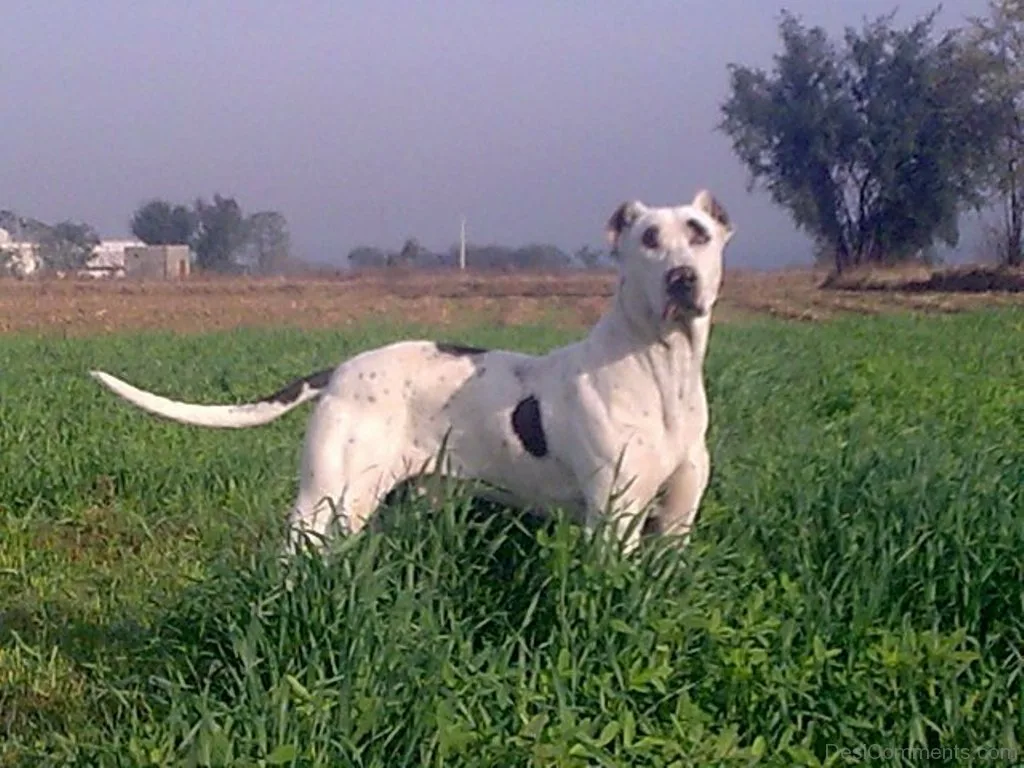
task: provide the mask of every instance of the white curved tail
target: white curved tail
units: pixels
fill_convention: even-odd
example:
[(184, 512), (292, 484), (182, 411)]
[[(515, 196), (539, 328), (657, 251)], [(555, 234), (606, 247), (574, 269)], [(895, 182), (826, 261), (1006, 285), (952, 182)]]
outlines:
[(233, 405), (204, 405), (177, 401), (137, 388), (114, 376), (98, 370), (90, 371), (91, 376), (122, 398), (147, 412), (186, 424), (216, 428), (246, 428), (267, 424), (304, 403), (317, 398), (328, 385), (333, 368), (314, 373), (294, 381), (275, 393), (255, 402)]

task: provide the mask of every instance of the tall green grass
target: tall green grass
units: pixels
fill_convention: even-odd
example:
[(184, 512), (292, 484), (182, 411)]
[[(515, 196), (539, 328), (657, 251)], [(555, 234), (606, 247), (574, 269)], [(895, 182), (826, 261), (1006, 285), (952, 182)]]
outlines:
[[(306, 553), (287, 565), (277, 559), (281, 518), (291, 501), (306, 410), (252, 431), (204, 431), (154, 419), (116, 400), (85, 375), (97, 366), (169, 395), (212, 401), (244, 399), (271, 391), (291, 377), (395, 338), (434, 335), (426, 328), (372, 326), (356, 332), (249, 331), (183, 338), (168, 334), (75, 341), (0, 338), (0, 765), (590, 766), (789, 765), (852, 764), (872, 756), (882, 765), (958, 764), (969, 754), (994, 766), (1024, 762), (1024, 314), (995, 311), (951, 317), (850, 319), (817, 326), (765, 322), (715, 328), (708, 363), (713, 473), (696, 536), (683, 555), (653, 543), (626, 560), (560, 518), (541, 524), (455, 494), (437, 508), (401, 499), (384, 513), (384, 531), (338, 542), (326, 559)], [(458, 340), (538, 352), (571, 339), (567, 331), (545, 327), (508, 330), (477, 329)]]

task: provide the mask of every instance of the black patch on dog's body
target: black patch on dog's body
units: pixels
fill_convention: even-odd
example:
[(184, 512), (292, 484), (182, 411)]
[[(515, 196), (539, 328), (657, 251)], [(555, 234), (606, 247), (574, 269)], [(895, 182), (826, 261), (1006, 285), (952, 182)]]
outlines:
[(439, 353), (455, 356), (474, 356), (486, 353), (490, 350), (482, 348), (451, 343), (441, 342), (434, 342)]
[(514, 431), (526, 451), (536, 458), (541, 458), (547, 455), (548, 448), (542, 423), (539, 402), (534, 395), (530, 395), (518, 402), (512, 413), (511, 422)]
[(316, 372), (295, 380), (276, 392), (262, 399), (262, 402), (275, 403), (286, 405), (295, 401), (302, 393), (305, 387), (317, 390), (323, 390), (328, 384), (334, 369), (330, 368)]

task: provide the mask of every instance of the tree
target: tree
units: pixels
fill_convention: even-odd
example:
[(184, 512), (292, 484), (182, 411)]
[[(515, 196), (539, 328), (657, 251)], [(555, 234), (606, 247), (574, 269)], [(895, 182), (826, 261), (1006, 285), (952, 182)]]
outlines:
[(197, 227), (192, 246), (196, 254), (197, 263), (201, 268), (217, 271), (229, 271), (237, 267), (236, 260), (248, 237), (247, 221), (238, 202), (232, 197), (224, 197), (216, 193), (211, 204), (201, 198), (197, 200), (194, 207), (197, 223)]
[(514, 250), (510, 255), (511, 266), (518, 269), (562, 269), (571, 265), (571, 257), (556, 246), (547, 244), (529, 244)]
[(598, 267), (601, 263), (603, 254), (601, 250), (595, 249), (588, 245), (584, 245), (574, 253), (574, 259), (582, 266), (587, 269), (593, 269)]
[(385, 266), (388, 262), (388, 254), (382, 249), (369, 246), (359, 246), (350, 251), (347, 257), (350, 267), (356, 268), (379, 267)]
[(39, 242), (50, 229), (45, 223), (30, 217), (22, 217), (9, 210), (0, 210), (0, 227), (6, 230), (13, 239), (20, 241)]
[(389, 253), (386, 258), (386, 262), (389, 267), (410, 267), (415, 265), (418, 259), (427, 252), (415, 237), (409, 237), (405, 241), (401, 250), (397, 254)]
[(190, 244), (194, 238), (198, 223), (197, 214), (186, 206), (159, 199), (153, 199), (142, 204), (134, 213), (131, 220), (131, 232), (140, 240), (149, 245), (167, 245)]
[(820, 27), (805, 28), (795, 15), (784, 12), (779, 27), (783, 50), (775, 57), (773, 73), (729, 64), (731, 93), (722, 106), (723, 119), (719, 125), (750, 174), (749, 188), (763, 182), (775, 203), (787, 208), (797, 226), (811, 235), (819, 252), (830, 257), (837, 273), (857, 264), (917, 258), (939, 240), (950, 245), (957, 243), (959, 215), (965, 208), (980, 208), (984, 199), (978, 173), (991, 156), (996, 119), (992, 105), (980, 95), (984, 71), (968, 53), (956, 29), (933, 41), (934, 11), (907, 28), (893, 29), (891, 14), (866, 23), (860, 31), (847, 27), (841, 47), (834, 44)]
[(101, 240), (95, 230), (88, 224), (68, 220), (57, 223), (42, 234), (38, 244), (40, 260), (45, 269), (68, 271), (83, 268)]
[(985, 98), (992, 106), (1000, 110), (1000, 128), (987, 177), (991, 198), (999, 201), (1002, 213), (998, 247), (1000, 260), (1010, 265), (1024, 265), (1024, 171), (1021, 167), (1021, 156), (1024, 151), (1024, 3), (1020, 0), (990, 0), (988, 6), (989, 18), (975, 17), (970, 20), (970, 53), (974, 55), (976, 65), (982, 68), (984, 75), (982, 86)]
[(277, 211), (261, 211), (250, 215), (246, 221), (248, 259), (261, 273), (270, 273), (282, 269), (291, 259), (290, 233), (285, 216)]

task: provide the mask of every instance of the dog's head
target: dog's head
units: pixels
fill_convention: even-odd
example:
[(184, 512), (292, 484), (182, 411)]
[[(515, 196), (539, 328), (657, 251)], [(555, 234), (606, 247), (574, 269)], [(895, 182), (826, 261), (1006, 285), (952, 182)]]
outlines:
[(722, 279), (724, 249), (735, 232), (725, 208), (706, 190), (700, 190), (691, 203), (673, 207), (650, 207), (636, 200), (624, 202), (614, 212), (607, 223), (607, 235), (619, 265), (622, 281), (620, 290), (627, 292), (630, 311), (640, 310), (662, 334), (687, 325), (694, 319), (709, 316), (717, 299)]

